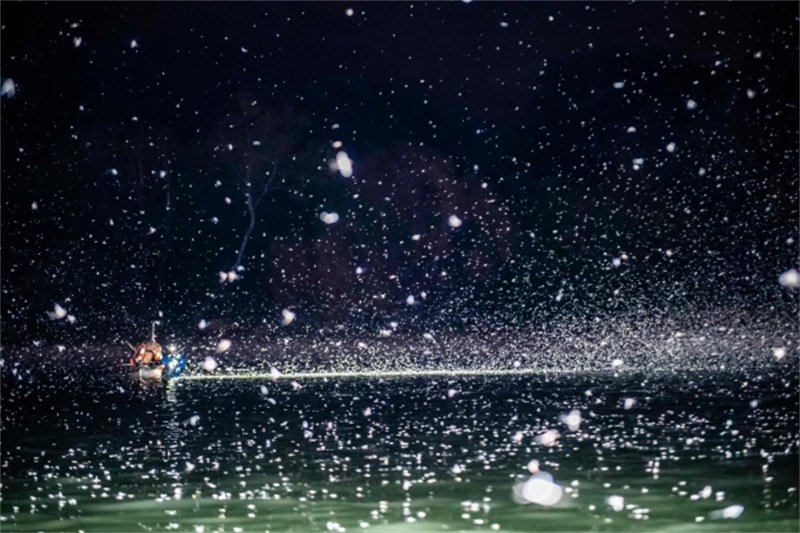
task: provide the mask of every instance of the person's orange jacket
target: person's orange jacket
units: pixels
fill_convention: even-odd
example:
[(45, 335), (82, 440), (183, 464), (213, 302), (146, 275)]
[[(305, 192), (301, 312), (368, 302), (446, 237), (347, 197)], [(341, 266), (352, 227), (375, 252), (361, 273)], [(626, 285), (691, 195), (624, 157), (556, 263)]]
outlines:
[(162, 350), (160, 345), (157, 342), (151, 341), (141, 343), (135, 350), (133, 356), (130, 361), (132, 367), (138, 364), (148, 364), (151, 362), (159, 363), (162, 358)]

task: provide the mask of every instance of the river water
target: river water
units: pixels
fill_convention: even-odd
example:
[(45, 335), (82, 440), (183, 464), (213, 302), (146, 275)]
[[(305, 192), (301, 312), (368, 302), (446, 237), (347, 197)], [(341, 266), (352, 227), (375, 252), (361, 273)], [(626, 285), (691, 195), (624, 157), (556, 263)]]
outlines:
[(141, 383), (124, 377), (67, 379), (15, 379), (6, 372), (2, 385), (2, 497), (0, 527), (3, 531), (293, 531), (297, 532), (358, 531), (798, 531), (798, 377), (794, 366), (789, 373), (778, 368), (757, 372), (643, 372), (373, 375), (260, 376), (174, 380), (168, 383)]

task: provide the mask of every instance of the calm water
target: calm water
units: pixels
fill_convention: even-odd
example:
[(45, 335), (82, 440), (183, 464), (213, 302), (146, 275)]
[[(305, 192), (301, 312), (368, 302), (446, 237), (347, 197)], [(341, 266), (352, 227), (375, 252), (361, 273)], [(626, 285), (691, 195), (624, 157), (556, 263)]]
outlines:
[[(798, 381), (796, 370), (754, 375), (658, 373), (376, 377), (184, 380), (148, 386), (125, 379), (16, 380), (5, 373), (2, 385), (2, 531), (398, 531), (798, 531)], [(514, 486), (528, 479), (531, 459), (552, 476), (564, 496), (553, 506), (517, 502), (513, 496)]]

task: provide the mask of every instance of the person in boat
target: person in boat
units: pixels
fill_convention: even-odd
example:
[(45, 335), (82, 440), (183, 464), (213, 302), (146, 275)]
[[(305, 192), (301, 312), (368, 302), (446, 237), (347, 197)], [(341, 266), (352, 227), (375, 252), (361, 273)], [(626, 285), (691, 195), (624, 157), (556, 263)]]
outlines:
[(159, 378), (163, 376), (170, 377), (177, 377), (183, 372), (186, 362), (184, 355), (178, 351), (177, 346), (173, 345), (168, 346), (165, 354), (160, 344), (155, 340), (155, 324), (154, 322), (150, 340), (142, 342), (137, 346), (129, 345), (134, 352), (130, 360), (131, 367), (136, 368), (139, 377), (141, 378), (144, 371), (149, 377), (154, 377)]
[(148, 341), (141, 342), (136, 348), (129, 344), (134, 351), (133, 355), (130, 361), (131, 367), (151, 367), (161, 370), (164, 366), (162, 362), (162, 348), (155, 338), (155, 322), (152, 324), (151, 337)]
[(162, 361), (163, 356), (161, 347), (155, 340), (151, 340), (140, 343), (137, 347), (135, 347), (133, 356), (130, 361), (132, 367), (143, 365), (148, 366), (154, 365), (163, 368)]

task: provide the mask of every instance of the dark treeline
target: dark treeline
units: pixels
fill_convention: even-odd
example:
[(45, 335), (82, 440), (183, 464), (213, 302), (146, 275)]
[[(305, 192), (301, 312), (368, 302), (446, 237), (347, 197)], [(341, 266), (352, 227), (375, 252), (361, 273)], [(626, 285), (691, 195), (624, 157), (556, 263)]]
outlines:
[[(2, 331), (4, 343), (64, 339), (107, 341), (145, 329), (150, 320), (162, 320), (168, 330), (189, 334), (201, 320), (272, 332), (279, 331), (282, 308), (298, 314), (293, 328), (350, 327), (378, 328), (392, 321), (417, 329), (490, 320), (521, 324), (577, 315), (596, 316), (635, 310), (664, 312), (741, 305), (782, 312), (796, 307), (796, 296), (777, 285), (777, 276), (797, 261), (797, 114), (784, 112), (798, 92), (796, 73), (772, 73), (773, 79), (750, 80), (734, 66), (716, 69), (664, 51), (623, 55), (610, 52), (549, 65), (522, 106), (523, 119), (495, 122), (414, 87), (373, 86), (365, 80), (311, 84), (291, 106), (253, 91), (237, 91), (199, 121), (144, 112), (122, 116), (106, 110), (101, 99), (88, 103), (70, 131), (44, 135), (32, 146), (14, 141), (23, 129), (45, 129), (24, 95), (2, 102)], [(341, 149), (353, 160), (354, 176), (346, 178), (330, 166)], [(75, 323), (47, 318), (56, 302), (75, 317)], [(769, 100), (748, 98), (749, 86), (770, 86)], [(338, 223), (325, 224), (321, 213), (337, 213)]]

